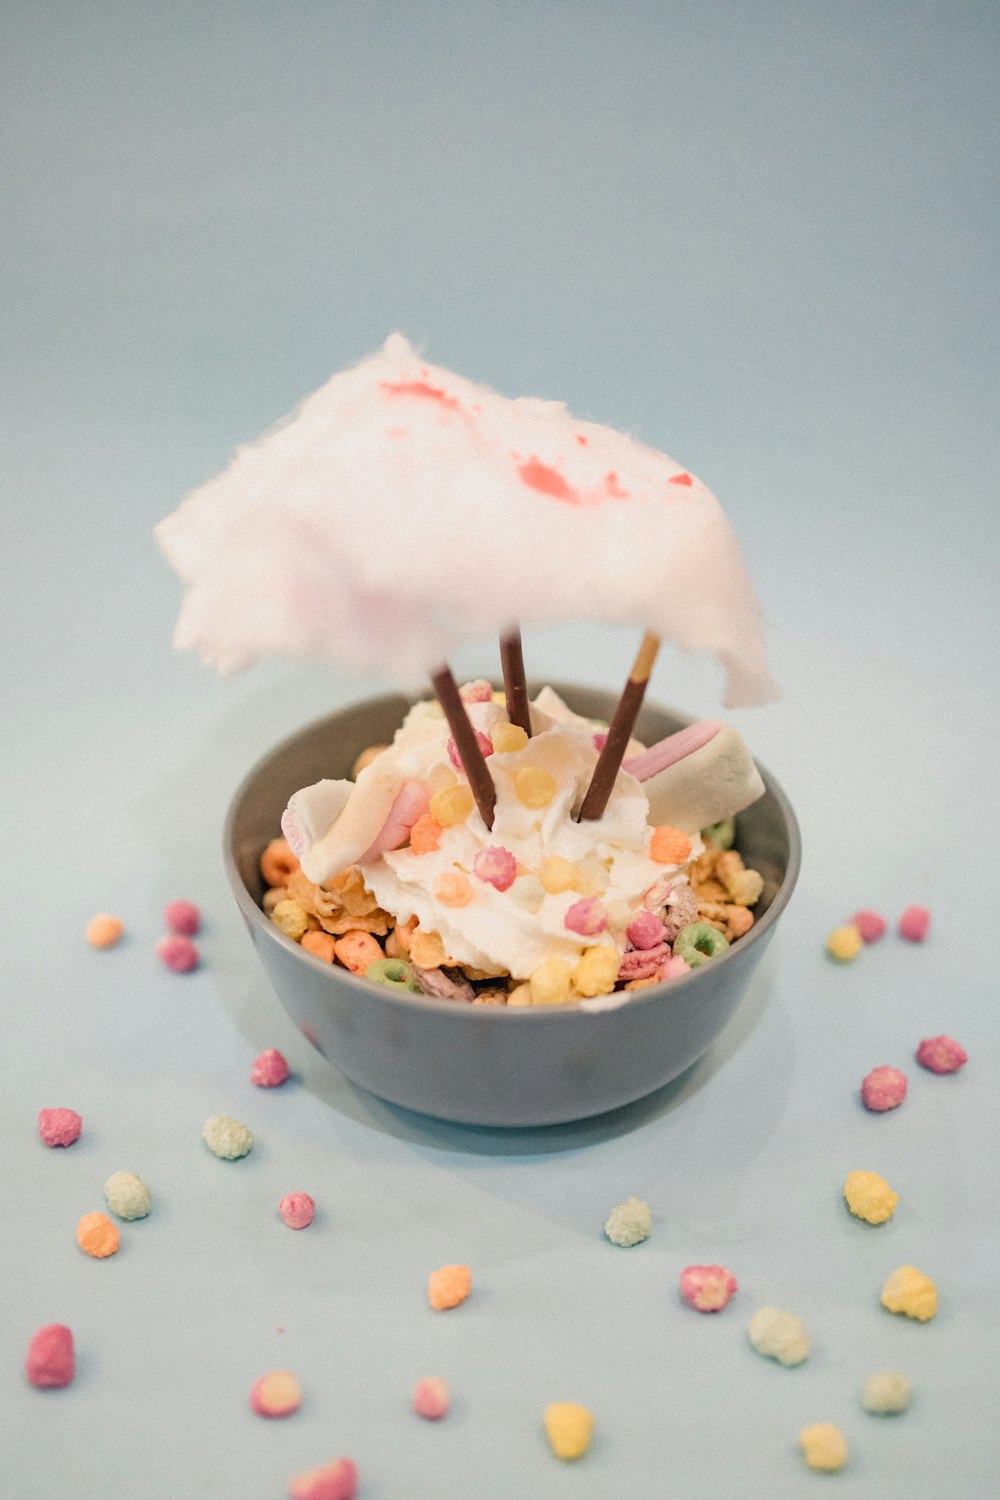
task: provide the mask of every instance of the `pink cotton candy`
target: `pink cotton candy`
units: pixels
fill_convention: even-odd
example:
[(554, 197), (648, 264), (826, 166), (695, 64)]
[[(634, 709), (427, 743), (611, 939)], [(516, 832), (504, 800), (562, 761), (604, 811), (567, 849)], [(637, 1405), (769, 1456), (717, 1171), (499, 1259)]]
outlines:
[(567, 911), (564, 917), (564, 924), (569, 930), (584, 936), (594, 936), (605, 930), (608, 924), (607, 909), (598, 897), (585, 897), (574, 903)]
[(329, 1464), (318, 1467), (290, 1479), (289, 1490), (290, 1500), (353, 1500), (356, 1495), (358, 1479), (356, 1467), (352, 1461), (346, 1458), (341, 1458)]
[(287, 1080), (290, 1074), (289, 1066), (283, 1054), (275, 1048), (266, 1049), (256, 1057), (252, 1065), (250, 1076), (251, 1083), (259, 1087), (270, 1088), (279, 1086)]
[(915, 904), (907, 907), (899, 918), (898, 929), (899, 935), (908, 941), (916, 943), (924, 941), (928, 932), (930, 921), (930, 913), (928, 908)]
[(856, 927), (864, 943), (868, 944), (878, 941), (885, 933), (887, 924), (884, 918), (878, 913), (869, 909), (864, 909), (859, 911), (850, 919), (852, 924)]
[(861, 1086), (861, 1099), (866, 1108), (873, 1112), (883, 1112), (898, 1107), (903, 1101), (907, 1093), (908, 1083), (906, 1076), (899, 1070), (889, 1066), (881, 1066), (872, 1070), (863, 1080)]
[(60, 1388), (72, 1383), (75, 1371), (75, 1357), (73, 1336), (69, 1326), (55, 1323), (39, 1328), (30, 1340), (25, 1363), (25, 1373), (30, 1384), (38, 1388)]
[(679, 1284), (680, 1295), (687, 1304), (701, 1312), (716, 1312), (724, 1308), (738, 1288), (735, 1276), (727, 1268), (716, 1265), (703, 1266), (693, 1265), (685, 1268), (680, 1275)]
[(304, 1192), (295, 1192), (282, 1197), (279, 1203), (279, 1215), (287, 1226), (295, 1230), (300, 1230), (308, 1226), (313, 1220), (315, 1209), (315, 1202), (309, 1194)]
[(499, 891), (506, 891), (513, 883), (517, 874), (517, 862), (512, 852), (501, 846), (493, 846), (476, 854), (473, 863), (473, 873), (481, 880), (492, 885)]
[[(474, 730), (475, 737), (484, 758), (494, 754), (494, 747), (490, 738), (479, 730)], [(448, 754), (452, 764), (460, 771), (465, 771), (459, 752), (456, 740), (452, 736), (448, 741), (447, 748)]]
[(466, 703), (476, 703), (491, 702), (493, 695), (493, 689), (491, 684), (484, 679), (477, 679), (462, 686), (460, 693), (462, 701)]
[(175, 973), (186, 973), (198, 967), (199, 957), (195, 944), (186, 936), (174, 934), (159, 940), (156, 946), (156, 952), (165, 966)]
[(665, 939), (666, 929), (661, 921), (649, 910), (640, 910), (629, 922), (626, 935), (633, 948), (647, 950), (662, 944)]
[(82, 1128), (82, 1117), (71, 1108), (45, 1108), (38, 1113), (37, 1123), (39, 1136), (47, 1147), (65, 1147), (71, 1145), (79, 1138)]
[(663, 739), (640, 754), (623, 761), (623, 768), (641, 782), (645, 781), (699, 749), (709, 742), (724, 727), (720, 721), (704, 720), (689, 726)]
[(450, 1406), (449, 1390), (446, 1383), (442, 1378), (428, 1377), (417, 1381), (414, 1387), (412, 1399), (412, 1409), (418, 1415), (428, 1420), (438, 1421), (447, 1414)]
[(185, 900), (174, 900), (165, 907), (163, 914), (164, 923), (172, 933), (189, 937), (196, 935), (201, 927), (201, 916), (199, 908), (192, 902)]
[(919, 1064), (930, 1071), (939, 1074), (948, 1074), (958, 1071), (968, 1061), (968, 1055), (958, 1042), (945, 1034), (937, 1037), (921, 1040), (915, 1055)]
[(627, 981), (651, 978), (659, 975), (665, 963), (671, 956), (669, 945), (663, 942), (650, 949), (628, 951), (621, 958), (618, 977), (620, 981)]
[(424, 781), (415, 779), (405, 782), (393, 802), (382, 826), (369, 848), (359, 857), (361, 863), (377, 858), (381, 853), (398, 848), (408, 842), (412, 826), (429, 810), (430, 790)]

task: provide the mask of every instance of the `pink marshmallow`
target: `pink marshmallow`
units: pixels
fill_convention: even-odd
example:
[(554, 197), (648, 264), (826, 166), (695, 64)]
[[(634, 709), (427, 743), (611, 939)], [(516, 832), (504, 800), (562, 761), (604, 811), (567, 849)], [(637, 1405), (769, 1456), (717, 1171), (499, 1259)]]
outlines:
[(321, 1466), (293, 1477), (289, 1484), (289, 1500), (355, 1500), (358, 1480), (356, 1467), (352, 1461), (346, 1458), (341, 1458), (327, 1465)]
[(930, 1071), (939, 1074), (948, 1074), (958, 1071), (968, 1061), (968, 1055), (958, 1042), (945, 1034), (937, 1037), (925, 1039), (920, 1042), (915, 1055), (919, 1064)]
[(384, 852), (398, 848), (408, 842), (413, 825), (429, 809), (430, 791), (424, 782), (414, 779), (404, 783), (391, 806), (382, 827), (369, 847), (360, 857), (359, 864), (373, 859)]
[(315, 1202), (309, 1194), (304, 1192), (295, 1192), (282, 1197), (279, 1203), (279, 1215), (287, 1226), (295, 1230), (300, 1230), (308, 1226), (313, 1220), (315, 1209)]
[(506, 891), (513, 883), (517, 874), (517, 863), (513, 853), (501, 846), (494, 846), (476, 853), (473, 863), (473, 873), (481, 880), (492, 885), (499, 891)]
[(861, 1086), (861, 1099), (866, 1108), (873, 1112), (883, 1112), (898, 1107), (903, 1101), (907, 1093), (908, 1083), (906, 1076), (899, 1070), (889, 1066), (881, 1066), (872, 1070), (863, 1080)]
[[(465, 768), (461, 759), (456, 740), (452, 736), (448, 741), (447, 748), (448, 754), (452, 764), (459, 770), (464, 772)], [(491, 739), (481, 731), (474, 730), (475, 737), (484, 758), (494, 754), (494, 748)]]
[(720, 721), (704, 720), (689, 726), (665, 738), (638, 755), (623, 761), (623, 768), (641, 782), (645, 781), (701, 748), (711, 740), (724, 727)]
[(82, 1117), (70, 1108), (48, 1108), (40, 1110), (37, 1120), (38, 1133), (44, 1144), (49, 1147), (63, 1147), (71, 1145), (79, 1138), (82, 1128)]
[(250, 1075), (250, 1082), (259, 1087), (269, 1088), (279, 1086), (285, 1082), (290, 1075), (289, 1065), (281, 1052), (274, 1048), (264, 1049), (253, 1062)]
[(564, 916), (564, 924), (567, 929), (584, 936), (594, 936), (605, 930), (608, 924), (607, 911), (602, 901), (596, 897), (584, 897), (572, 904)]
[(199, 964), (199, 956), (197, 950), (190, 938), (182, 935), (174, 934), (159, 940), (156, 946), (156, 952), (166, 967), (175, 973), (185, 973), (193, 971)]
[(650, 949), (629, 951), (623, 955), (620, 963), (618, 978), (622, 981), (651, 978), (659, 975), (665, 963), (671, 956), (669, 945), (663, 942)]
[(664, 942), (666, 931), (663, 923), (649, 910), (640, 910), (629, 922), (626, 935), (633, 948), (647, 950), (655, 947)]
[(185, 900), (174, 900), (164, 908), (163, 917), (165, 924), (172, 933), (189, 937), (195, 936), (201, 928), (201, 916), (199, 908), (192, 902)]
[(930, 913), (928, 908), (915, 904), (907, 907), (899, 918), (898, 931), (900, 936), (910, 942), (921, 942), (925, 940), (928, 932), (930, 921)]
[(447, 1414), (450, 1406), (450, 1399), (447, 1384), (442, 1378), (428, 1377), (417, 1381), (414, 1387), (412, 1399), (412, 1410), (418, 1415), (428, 1420), (438, 1421)]
[(38, 1388), (60, 1388), (72, 1383), (75, 1371), (75, 1357), (73, 1335), (68, 1326), (56, 1323), (40, 1327), (31, 1338), (25, 1362), (25, 1373), (30, 1384)]
[(849, 920), (858, 930), (865, 944), (877, 942), (885, 933), (887, 924), (884, 918), (878, 913), (869, 909), (859, 911)]
[(685, 1268), (680, 1274), (679, 1287), (681, 1298), (690, 1306), (701, 1312), (716, 1312), (724, 1308), (738, 1288), (736, 1278), (727, 1268), (716, 1265), (704, 1266), (691, 1265)]

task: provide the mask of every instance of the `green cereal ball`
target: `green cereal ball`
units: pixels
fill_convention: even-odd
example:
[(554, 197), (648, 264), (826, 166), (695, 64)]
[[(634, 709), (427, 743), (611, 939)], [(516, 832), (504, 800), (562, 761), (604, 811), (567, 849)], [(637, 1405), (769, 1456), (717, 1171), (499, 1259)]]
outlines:
[(363, 972), (365, 978), (388, 987), (419, 993), (419, 987), (414, 979), (411, 966), (403, 960), (395, 958), (385, 958), (372, 961)]
[(270, 914), (272, 922), (289, 937), (295, 941), (299, 941), (308, 928), (307, 913), (295, 900), (289, 898), (280, 901), (276, 904)]
[(130, 1221), (147, 1217), (151, 1208), (151, 1193), (147, 1184), (136, 1174), (125, 1171), (119, 1171), (110, 1176), (103, 1187), (109, 1209), (119, 1218)]
[(728, 850), (734, 845), (736, 826), (734, 817), (728, 817), (701, 830), (701, 836), (704, 842), (722, 850)]
[(217, 1115), (211, 1117), (206, 1121), (203, 1131), (203, 1139), (212, 1153), (221, 1159), (234, 1160), (245, 1156), (251, 1151), (254, 1141), (251, 1131), (243, 1124), (232, 1117)]
[(725, 951), (730, 945), (723, 934), (706, 922), (694, 922), (685, 927), (678, 933), (673, 946), (674, 955), (683, 958), (691, 968), (695, 968)]

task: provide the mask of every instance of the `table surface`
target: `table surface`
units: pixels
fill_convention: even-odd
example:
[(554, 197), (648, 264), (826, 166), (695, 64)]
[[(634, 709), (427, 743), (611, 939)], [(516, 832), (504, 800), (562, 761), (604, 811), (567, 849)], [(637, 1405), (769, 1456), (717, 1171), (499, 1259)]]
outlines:
[[(802, 1425), (834, 1421), (852, 1449), (840, 1496), (996, 1496), (1000, 1090), (996, 982), (982, 959), (996, 887), (996, 295), (995, 8), (986, 5), (666, 6), (256, 3), (25, 4), (0, 17), (4, 181), (1, 749), (7, 856), (0, 862), (3, 1234), (0, 1238), (0, 1487), (19, 1500), (279, 1497), (292, 1474), (345, 1453), (358, 1462), (364, 1499), (659, 1494), (698, 1500), (804, 1496), (815, 1483), (796, 1451)], [(152, 525), (247, 440), (398, 326), (438, 361), (509, 392), (563, 397), (580, 414), (634, 430), (705, 477), (733, 518), (764, 606), (780, 704), (731, 716), (798, 807), (806, 851), (801, 883), (747, 1001), (709, 1054), (672, 1087), (611, 1117), (528, 1133), (465, 1129), (410, 1115), (359, 1092), (309, 1049), (270, 993), (222, 878), (219, 831), (230, 792), (254, 758), (299, 724), (384, 684), (278, 662), (225, 682), (169, 647), (179, 587), (151, 543)], [(524, 633), (531, 673), (618, 686), (636, 636), (584, 624)], [(106, 1263), (79, 1254), (73, 1228), (116, 1169), (140, 1171), (155, 1203)], [(917, 947), (890, 935), (843, 968), (823, 956), (826, 933), (862, 904), (895, 916), (913, 900), (933, 909), (930, 940)], [(813, 1356), (795, 1371), (758, 1358), (744, 1335), (749, 1313), (767, 1303), (799, 1312), (813, 1337)], [(74, 1328), (79, 1374), (66, 1391), (33, 1391), (21, 1371), (31, 1331), (54, 1320)], [(155, 959), (164, 901), (181, 895), (203, 906), (202, 967), (177, 977)], [(651, 695), (699, 715), (718, 709), (719, 669), (665, 651)], [(578, 1466), (558, 1465), (541, 1436), (541, 1410), (555, 1399), (584, 1402), (598, 1419), (593, 1449)], [(877, 1303), (883, 1277), (908, 1262), (935, 1278), (941, 1311), (928, 1326), (889, 1316)], [(741, 1290), (724, 1314), (701, 1318), (678, 1302), (680, 1268), (718, 1260), (735, 1270)], [(877, 1169), (901, 1195), (894, 1220), (874, 1230), (850, 1218), (839, 1198), (845, 1174)], [(249, 1413), (249, 1385), (273, 1366), (300, 1376), (303, 1409), (282, 1424)], [(895, 1366), (913, 1379), (914, 1405), (902, 1418), (874, 1419), (858, 1402), (866, 1375)], [(652, 1239), (624, 1252), (601, 1236), (610, 1206), (635, 1193), (653, 1207)], [(473, 1298), (444, 1318), (425, 1307), (428, 1270), (454, 1260), (474, 1268)], [(882, 1062), (909, 1072), (905, 1106), (882, 1118), (860, 1107), (860, 1078)], [(244, 1162), (219, 1163), (199, 1141), (211, 1113), (245, 1119), (257, 1140)], [(912, 1062), (920, 1037), (953, 1033), (971, 1057), (957, 1077), (935, 1077)], [(34, 1132), (36, 1111), (57, 1104), (80, 1111), (85, 1134), (69, 1151), (44, 1150)], [(409, 1414), (412, 1381), (428, 1373), (450, 1381), (454, 1410), (438, 1427)], [(269, 1044), (287, 1052), (295, 1078), (270, 1093), (249, 1085), (250, 1059)], [(113, 953), (88, 950), (82, 928), (99, 909), (121, 913), (128, 937)], [(295, 1235), (276, 1216), (279, 1196), (312, 1192), (317, 1220)], [(463, 676), (496, 670), (492, 645), (478, 641), (455, 666)]]

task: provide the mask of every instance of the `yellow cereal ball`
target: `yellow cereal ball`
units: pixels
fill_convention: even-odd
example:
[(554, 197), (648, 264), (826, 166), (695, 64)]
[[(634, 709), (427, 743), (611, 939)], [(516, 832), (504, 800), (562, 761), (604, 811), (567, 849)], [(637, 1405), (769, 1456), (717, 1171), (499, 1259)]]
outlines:
[(502, 690), (495, 690), (492, 695), (492, 701), (502, 707), (506, 707), (507, 698), (506, 697), (506, 692)]
[(855, 958), (863, 946), (863, 941), (859, 929), (852, 923), (832, 930), (826, 942), (826, 949), (829, 955), (838, 962), (849, 962)]
[(569, 1000), (570, 980), (570, 964), (555, 956), (550, 956), (534, 969), (530, 977), (531, 1002), (535, 1005), (563, 1005)]
[(594, 1427), (594, 1417), (588, 1409), (574, 1402), (553, 1403), (545, 1409), (544, 1422), (546, 1433), (554, 1454), (562, 1460), (573, 1461), (583, 1456), (590, 1446)]
[(844, 1184), (843, 1193), (851, 1213), (873, 1225), (886, 1222), (892, 1215), (899, 1201), (898, 1194), (894, 1192), (884, 1178), (873, 1172), (859, 1170), (849, 1173)]
[(543, 860), (538, 872), (538, 878), (546, 892), (550, 894), (559, 894), (572, 889), (579, 873), (577, 865), (559, 856), (550, 856)]
[(278, 902), (270, 914), (272, 922), (283, 932), (297, 942), (308, 928), (307, 914), (297, 901), (289, 898)]
[(516, 772), (513, 779), (515, 793), (519, 801), (525, 806), (531, 809), (541, 809), (549, 805), (557, 791), (557, 785), (552, 775), (547, 771), (538, 767), (526, 766)]
[(847, 1445), (842, 1433), (837, 1427), (831, 1424), (821, 1423), (803, 1429), (800, 1434), (800, 1443), (806, 1463), (813, 1470), (832, 1472), (840, 1471), (847, 1459)]
[(430, 800), (429, 811), (444, 827), (456, 826), (466, 821), (475, 806), (473, 794), (467, 785), (456, 783), (434, 793)]
[(524, 748), (528, 742), (528, 737), (526, 733), (520, 726), (501, 721), (494, 725), (490, 731), (494, 752), (503, 753), (518, 751)]
[(530, 981), (517, 984), (507, 997), (507, 1006), (530, 1006), (532, 1002)]
[(763, 891), (764, 881), (761, 873), (753, 869), (745, 869), (734, 874), (724, 882), (733, 903), (750, 907), (755, 906)]
[(124, 933), (124, 924), (118, 917), (101, 913), (88, 920), (85, 930), (86, 941), (92, 947), (98, 949), (106, 949), (116, 946)]
[(437, 968), (447, 962), (447, 955), (440, 935), (436, 932), (417, 929), (412, 934), (409, 956), (419, 968)]
[(582, 996), (589, 997), (611, 993), (617, 980), (620, 958), (617, 948), (606, 943), (586, 949), (572, 971), (572, 982), (575, 988)]
[(881, 1292), (881, 1302), (890, 1312), (901, 1314), (919, 1321), (927, 1321), (934, 1317), (937, 1311), (937, 1295), (934, 1283), (914, 1266), (905, 1265), (898, 1268), (887, 1277)]

